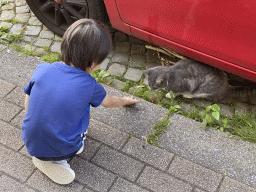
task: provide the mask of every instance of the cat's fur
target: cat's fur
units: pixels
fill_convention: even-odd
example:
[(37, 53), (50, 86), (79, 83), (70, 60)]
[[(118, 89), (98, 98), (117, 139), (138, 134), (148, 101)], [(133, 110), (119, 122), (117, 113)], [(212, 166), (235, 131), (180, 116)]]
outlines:
[(149, 69), (144, 71), (144, 74), (147, 74), (148, 76), (149, 87), (153, 90), (163, 88), (168, 91), (172, 91), (175, 95), (173, 96), (182, 95), (187, 98), (204, 98), (215, 102), (227, 97), (236, 97), (248, 95), (256, 93), (256, 90), (245, 87), (234, 87), (228, 84), (227, 77), (223, 71), (208, 65), (192, 60), (180, 60), (174, 65), (170, 67), (164, 66), (160, 66)]

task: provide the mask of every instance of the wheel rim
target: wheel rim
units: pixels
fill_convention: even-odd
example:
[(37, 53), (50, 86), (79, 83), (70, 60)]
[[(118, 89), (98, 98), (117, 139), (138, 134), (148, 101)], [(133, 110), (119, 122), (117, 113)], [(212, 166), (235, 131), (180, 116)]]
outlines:
[(65, 30), (74, 22), (79, 19), (86, 18), (88, 18), (89, 14), (88, 4), (87, 4), (86, 0), (35, 0), (35, 2), (37, 6), (40, 11), (47, 19), (47, 20), (51, 22), (56, 26), (64, 30)]

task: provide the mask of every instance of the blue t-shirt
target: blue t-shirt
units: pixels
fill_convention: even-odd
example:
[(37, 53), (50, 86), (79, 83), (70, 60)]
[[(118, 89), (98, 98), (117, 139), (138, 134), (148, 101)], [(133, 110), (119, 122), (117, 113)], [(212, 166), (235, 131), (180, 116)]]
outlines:
[(24, 92), (30, 96), (26, 115), (23, 120), (22, 131), (22, 137), (28, 152), (31, 156), (40, 157), (59, 157), (71, 154), (79, 150), (82, 145), (81, 133), (85, 132), (89, 124), (90, 110), (90, 106), (97, 107), (102, 103), (106, 95), (106, 91), (91, 75), (80, 69), (61, 63), (55, 63), (51, 64), (45, 63), (40, 65), (36, 68), (29, 84), (24, 88)]

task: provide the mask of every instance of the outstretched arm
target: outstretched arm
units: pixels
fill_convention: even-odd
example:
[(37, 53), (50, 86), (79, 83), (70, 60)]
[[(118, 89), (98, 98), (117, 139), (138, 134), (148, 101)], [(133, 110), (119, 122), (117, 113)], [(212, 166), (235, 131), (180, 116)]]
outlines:
[(101, 105), (105, 107), (110, 107), (110, 108), (123, 106), (126, 105), (130, 105), (136, 103), (137, 103), (140, 101), (132, 96), (125, 97), (121, 97), (111, 96), (107, 94)]

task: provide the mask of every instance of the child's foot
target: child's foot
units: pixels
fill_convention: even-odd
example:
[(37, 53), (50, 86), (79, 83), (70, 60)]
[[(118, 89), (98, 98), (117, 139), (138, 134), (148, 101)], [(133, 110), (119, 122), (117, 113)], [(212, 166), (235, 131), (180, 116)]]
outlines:
[(70, 167), (66, 160), (58, 161), (43, 161), (34, 157), (32, 157), (33, 164), (41, 171), (51, 179), (55, 182), (59, 184), (67, 184), (71, 183), (74, 179), (75, 177), (75, 173)]

